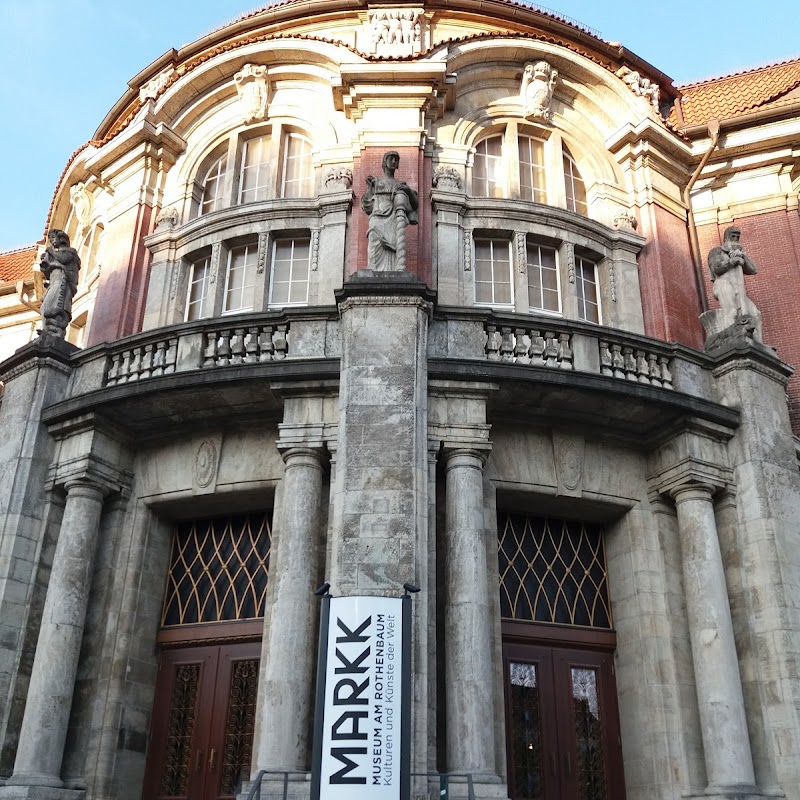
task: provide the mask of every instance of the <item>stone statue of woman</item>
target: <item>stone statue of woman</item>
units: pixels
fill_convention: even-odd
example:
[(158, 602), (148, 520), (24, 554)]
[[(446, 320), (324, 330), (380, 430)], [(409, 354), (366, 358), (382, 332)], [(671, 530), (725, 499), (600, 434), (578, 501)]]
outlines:
[(379, 271), (400, 271), (406, 269), (406, 238), (405, 229), (408, 224), (418, 224), (418, 193), (403, 182), (393, 177), (399, 164), (399, 154), (395, 151), (389, 151), (384, 154), (382, 163), (383, 173), (381, 177), (368, 176), (366, 180), (367, 188), (361, 200), (361, 207), (370, 217), (367, 231), (368, 245), (368, 269)]
[(65, 338), (66, 329), (71, 319), (72, 300), (77, 290), (81, 261), (76, 250), (70, 246), (70, 239), (63, 230), (53, 229), (48, 234), (51, 244), (41, 256), (40, 269), (44, 276), (46, 288), (41, 307), (41, 314), (44, 320), (44, 333), (60, 338)]

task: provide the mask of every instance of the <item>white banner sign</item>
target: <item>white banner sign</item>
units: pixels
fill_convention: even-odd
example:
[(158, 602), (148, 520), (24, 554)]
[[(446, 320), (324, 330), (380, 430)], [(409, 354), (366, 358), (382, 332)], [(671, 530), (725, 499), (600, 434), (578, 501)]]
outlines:
[(320, 775), (320, 800), (400, 800), (401, 746), (402, 623), (402, 600), (398, 598), (374, 597), (340, 597), (330, 599)]

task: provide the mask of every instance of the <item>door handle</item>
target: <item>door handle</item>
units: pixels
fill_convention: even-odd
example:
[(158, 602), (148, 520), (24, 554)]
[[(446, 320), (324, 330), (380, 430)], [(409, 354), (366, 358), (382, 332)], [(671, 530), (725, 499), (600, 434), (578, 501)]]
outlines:
[(200, 773), (203, 757), (203, 751), (199, 749), (196, 751), (195, 768), (195, 773)]
[(216, 751), (213, 747), (210, 752), (209, 763), (209, 770), (213, 772), (216, 766)]
[(572, 777), (571, 761), (571, 757), (569, 752), (567, 752), (565, 760), (566, 764), (566, 769), (567, 777), (570, 778)]
[(550, 767), (551, 777), (556, 777), (556, 757), (555, 753), (551, 753), (550, 762)]

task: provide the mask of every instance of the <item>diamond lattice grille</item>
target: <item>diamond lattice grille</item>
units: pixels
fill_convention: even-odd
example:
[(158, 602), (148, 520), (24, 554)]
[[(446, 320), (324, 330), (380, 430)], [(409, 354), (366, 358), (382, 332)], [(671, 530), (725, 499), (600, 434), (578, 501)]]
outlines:
[(195, 520), (179, 524), (173, 540), (162, 621), (163, 626), (239, 620), (263, 617), (268, 578), (271, 534), (267, 513), (261, 513), (211, 519)]
[(573, 625), (609, 629), (612, 625), (603, 537), (601, 527), (578, 522), (513, 514), (500, 514), (498, 518), (501, 616), (506, 619)]

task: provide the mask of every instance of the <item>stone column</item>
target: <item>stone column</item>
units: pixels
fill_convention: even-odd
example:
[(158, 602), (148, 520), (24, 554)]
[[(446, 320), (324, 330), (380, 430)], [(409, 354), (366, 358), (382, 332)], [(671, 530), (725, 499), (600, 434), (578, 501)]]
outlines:
[(66, 483), (67, 498), (44, 608), (25, 712), (20, 733), (14, 772), (7, 785), (62, 787), (60, 773), (86, 615), (105, 488), (87, 479), (78, 479)]
[(676, 504), (682, 551), (684, 592), (686, 601), (708, 785), (706, 794), (727, 793), (734, 789), (750, 793), (755, 792), (753, 763), (745, 714), (742, 689), (723, 565), (715, 520), (712, 487), (701, 483), (689, 483), (674, 488), (671, 492)]
[(491, 648), (491, 618), (488, 592), (483, 493), (483, 451), (469, 448), (445, 449), (446, 494), (445, 565), (446, 574), (445, 629), (447, 755), (447, 771), (494, 774), (493, 731), (493, 656)]
[(270, 579), (277, 582), (271, 597), (270, 628), (266, 658), (260, 691), (263, 699), (263, 727), (258, 748), (258, 757), (253, 759), (253, 766), (274, 770), (307, 770), (311, 764), (309, 740), (313, 707), (313, 686), (319, 599), (313, 595), (318, 576), (318, 545), (323, 473), (321, 448), (296, 446), (284, 450), (285, 471), (276, 568)]

